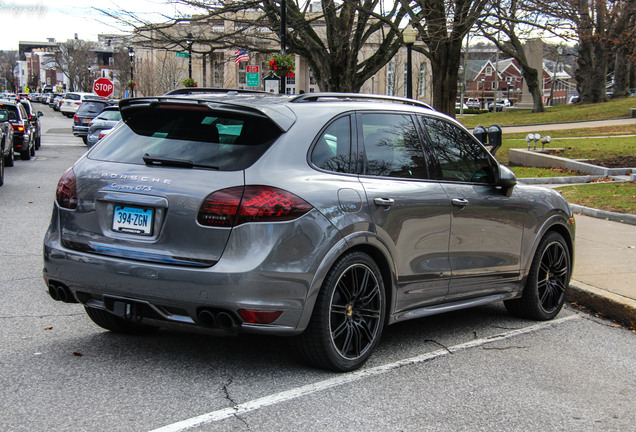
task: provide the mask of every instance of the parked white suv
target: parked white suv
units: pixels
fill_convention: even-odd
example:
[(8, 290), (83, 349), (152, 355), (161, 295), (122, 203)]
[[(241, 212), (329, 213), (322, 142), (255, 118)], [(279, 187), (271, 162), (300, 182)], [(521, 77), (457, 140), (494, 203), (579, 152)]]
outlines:
[(69, 92), (64, 95), (62, 103), (60, 107), (60, 111), (67, 117), (72, 117), (79, 107), (84, 100), (91, 99), (95, 99), (99, 100), (101, 98), (97, 95), (92, 93), (74, 92)]

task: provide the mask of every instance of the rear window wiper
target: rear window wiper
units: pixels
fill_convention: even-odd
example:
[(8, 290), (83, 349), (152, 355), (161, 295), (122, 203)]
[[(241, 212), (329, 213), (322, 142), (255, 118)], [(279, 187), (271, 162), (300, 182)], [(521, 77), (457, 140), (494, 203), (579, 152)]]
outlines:
[(146, 153), (143, 157), (145, 164), (149, 166), (167, 166), (185, 168), (204, 168), (208, 169), (219, 170), (219, 167), (211, 165), (203, 164), (197, 164), (190, 160), (168, 158), (164, 158), (152, 156)]

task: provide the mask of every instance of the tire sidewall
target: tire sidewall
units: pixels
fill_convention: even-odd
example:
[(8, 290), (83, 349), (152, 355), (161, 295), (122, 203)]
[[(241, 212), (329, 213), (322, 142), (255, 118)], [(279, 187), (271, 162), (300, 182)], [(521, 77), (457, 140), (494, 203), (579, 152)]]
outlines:
[[(323, 346), (331, 363), (340, 371), (348, 371), (356, 369), (366, 362), (379, 342), (385, 322), (386, 312), (386, 300), (385, 289), (379, 268), (373, 259), (368, 255), (362, 252), (353, 252), (342, 257), (332, 268), (327, 275), (318, 299), (318, 307), (315, 311), (314, 317), (320, 332), (320, 337), (323, 342)], [(344, 358), (334, 345), (331, 334), (331, 306), (337, 283), (346, 271), (356, 265), (362, 265), (371, 270), (379, 286), (381, 303), (379, 324), (373, 341), (366, 349), (361, 356), (355, 359)]]
[[(553, 319), (560, 311), (564, 303), (572, 271), (571, 266), (571, 258), (569, 249), (565, 241), (561, 235), (552, 231), (542, 239), (536, 252), (531, 267), (530, 272), (523, 297), (527, 305), (532, 305), (536, 309), (533, 311), (534, 319), (547, 320)], [(557, 307), (552, 311), (546, 311), (541, 304), (539, 296), (538, 285), (539, 274), (542, 258), (549, 247), (556, 243), (560, 244), (566, 255), (567, 261), (567, 266), (566, 291), (562, 296)]]

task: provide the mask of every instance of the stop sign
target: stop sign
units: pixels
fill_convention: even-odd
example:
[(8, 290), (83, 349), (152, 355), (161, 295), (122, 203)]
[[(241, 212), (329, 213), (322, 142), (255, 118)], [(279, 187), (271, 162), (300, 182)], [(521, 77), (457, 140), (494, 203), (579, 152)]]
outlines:
[(114, 88), (112, 81), (106, 78), (99, 78), (94, 82), (93, 91), (96, 94), (101, 97), (106, 97), (110, 96), (113, 92)]

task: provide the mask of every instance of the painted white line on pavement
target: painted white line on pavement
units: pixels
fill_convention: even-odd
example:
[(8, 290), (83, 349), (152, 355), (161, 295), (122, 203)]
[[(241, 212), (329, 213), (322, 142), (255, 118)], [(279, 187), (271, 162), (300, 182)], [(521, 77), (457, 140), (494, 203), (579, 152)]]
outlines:
[(329, 379), (299, 387), (243, 403), (227, 408), (215, 411), (194, 417), (155, 429), (149, 432), (178, 432), (226, 419), (280, 403), (291, 400), (373, 376), (381, 375), (401, 367), (418, 364), (461, 351), (545, 329), (580, 317), (577, 313), (569, 316), (551, 321), (543, 322), (527, 327), (484, 338), (477, 339), (464, 343), (452, 346), (447, 349), (442, 349), (426, 353), (418, 356), (371, 368), (340, 375)]

